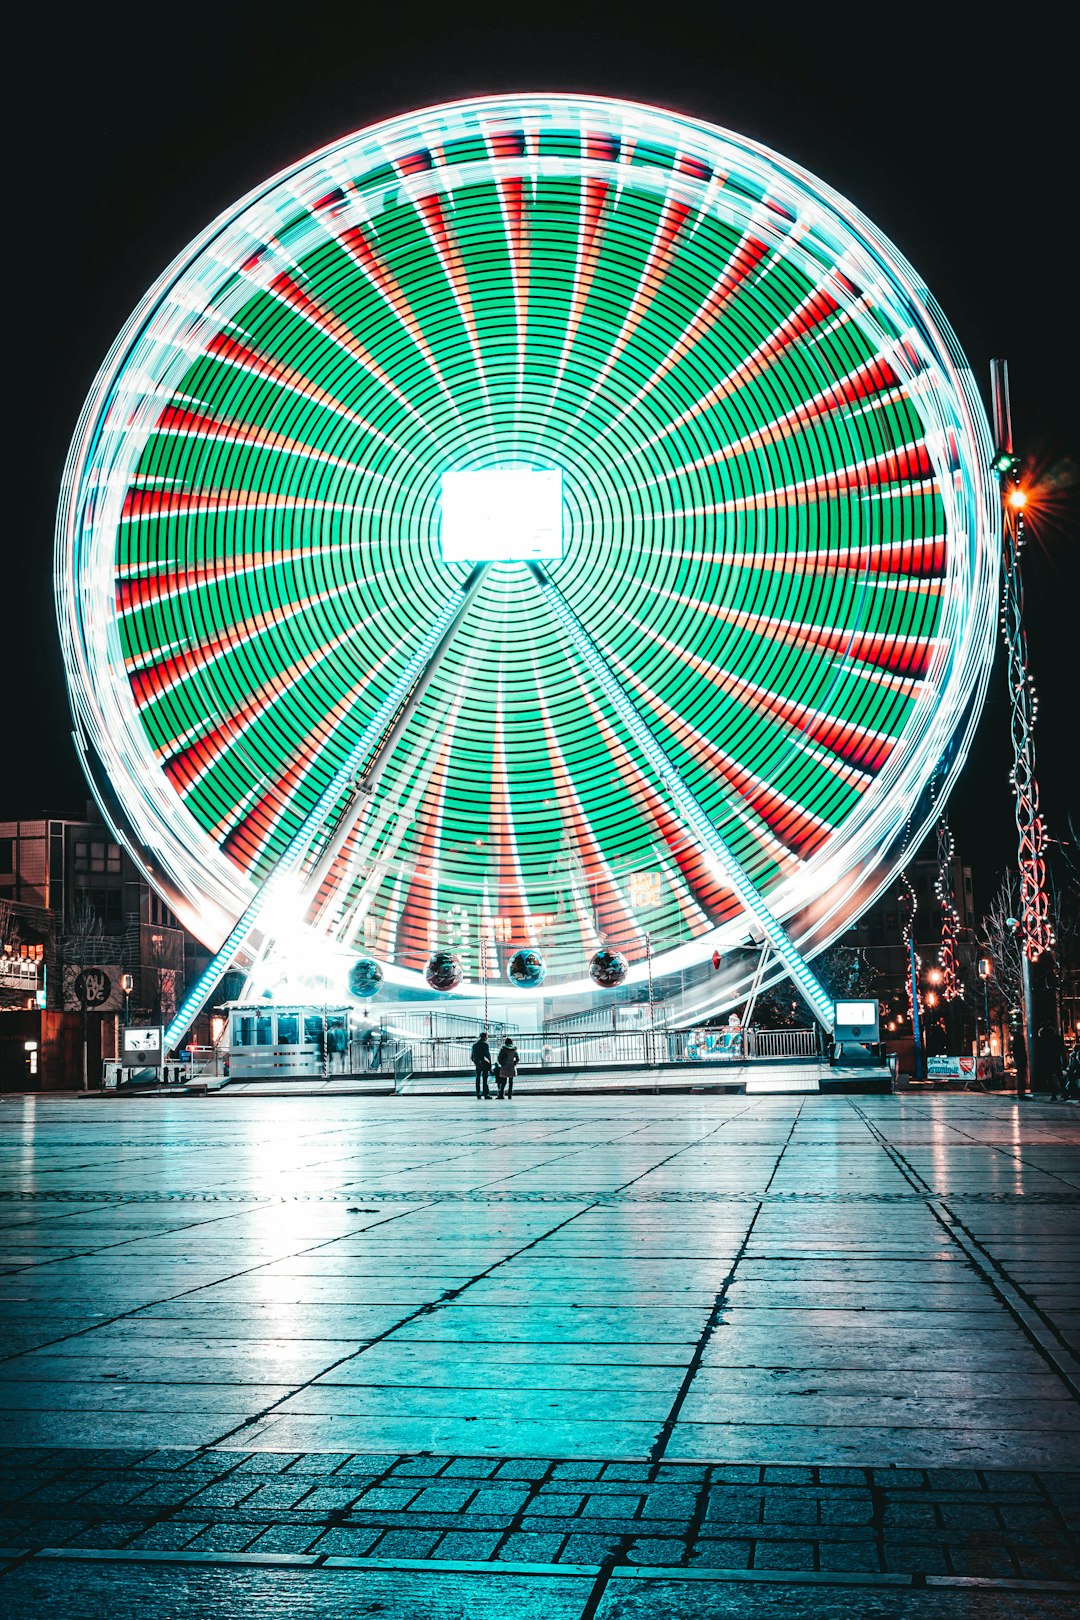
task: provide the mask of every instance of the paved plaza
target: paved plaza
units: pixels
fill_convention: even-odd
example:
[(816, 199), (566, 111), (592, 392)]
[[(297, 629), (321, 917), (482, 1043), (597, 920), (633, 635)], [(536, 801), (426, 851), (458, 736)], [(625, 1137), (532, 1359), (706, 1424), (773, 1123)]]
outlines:
[(513, 1102), (398, 1097), (4, 1098), (0, 1212), (4, 1344), (0, 1420), (5, 1486), (3, 1606), (13, 1614), (234, 1614), (269, 1600), (283, 1613), (635, 1619), (672, 1615), (1054, 1616), (1073, 1612), (1080, 1581), (1074, 1537), (1080, 1418), (1078, 1395), (1080, 1110), (986, 1095), (529, 1097), (527, 1077)]

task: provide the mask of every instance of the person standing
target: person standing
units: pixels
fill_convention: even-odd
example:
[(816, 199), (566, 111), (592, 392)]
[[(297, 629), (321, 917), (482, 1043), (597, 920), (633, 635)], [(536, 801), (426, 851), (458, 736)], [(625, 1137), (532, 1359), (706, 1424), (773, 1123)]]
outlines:
[(509, 1101), (513, 1096), (513, 1085), (518, 1063), (519, 1055), (512, 1037), (506, 1036), (497, 1056), (496, 1067), (497, 1096), (501, 1100), (505, 1095)]
[(471, 1048), (470, 1057), (475, 1069), (475, 1093), (478, 1100), (482, 1097), (491, 1099), (489, 1081), (492, 1065), (492, 1057), (487, 1030), (483, 1030)]
[(1065, 1073), (1065, 1101), (1080, 1101), (1080, 1037), (1074, 1040), (1068, 1060)]
[(1065, 1052), (1063, 1039), (1055, 1023), (1048, 1021), (1039, 1028), (1037, 1040), (1037, 1050), (1039, 1070), (1038, 1078), (1050, 1093), (1050, 1100), (1064, 1100), (1065, 1093), (1063, 1079)]

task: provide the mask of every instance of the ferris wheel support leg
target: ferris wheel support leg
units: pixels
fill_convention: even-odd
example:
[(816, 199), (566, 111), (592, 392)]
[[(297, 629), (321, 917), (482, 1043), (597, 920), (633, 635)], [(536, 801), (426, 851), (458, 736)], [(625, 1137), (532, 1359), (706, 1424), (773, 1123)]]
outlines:
[(769, 944), (819, 1021), (830, 1033), (835, 1025), (833, 1001), (768, 905), (721, 834), (614, 675), (588, 633), (540, 563), (530, 562), (529, 566), (552, 613), (572, 641), (614, 709), (664, 785), (681, 816), (703, 848), (713, 857), (722, 877), (749, 914), (758, 922)]
[(343, 796), (372, 757), (386, 759), (386, 741), (396, 735), (402, 712), (410, 716), (427, 683), (433, 659), (441, 658), (464, 611), (473, 598), (488, 565), (478, 563), (458, 591), (448, 598), (363, 732), (317, 800), (313, 808), (289, 842), (272, 873), (261, 886), (206, 969), (192, 987), (165, 1033), (165, 1051), (173, 1053), (223, 977), (247, 947), (265, 908), (299, 869)]
[(378, 742), (361, 778), (336, 821), (314, 867), (305, 879), (302, 901), (314, 902), (325, 879), (346, 843), (364, 809), (371, 803), (397, 744), (424, 697), (443, 659), (462, 617), (480, 589), (489, 564), (485, 563), (477, 566), (466, 581), (455, 614), (431, 652), (427, 663), (383, 736)]

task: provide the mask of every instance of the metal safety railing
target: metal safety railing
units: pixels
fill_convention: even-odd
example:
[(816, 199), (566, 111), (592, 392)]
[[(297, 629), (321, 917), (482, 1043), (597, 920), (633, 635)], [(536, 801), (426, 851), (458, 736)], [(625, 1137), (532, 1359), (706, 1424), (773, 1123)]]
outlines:
[(754, 1027), (747, 1032), (747, 1056), (751, 1058), (815, 1058), (821, 1055), (820, 1034), (819, 1027), (791, 1029), (765, 1029)]
[[(722, 1027), (718, 1029), (673, 1029), (523, 1033), (515, 1036), (521, 1071), (534, 1071), (618, 1067), (650, 1067), (669, 1064), (718, 1065), (783, 1058), (816, 1059), (820, 1054), (817, 1030), (809, 1029), (741, 1031)], [(430, 1037), (412, 1036), (407, 1043), (409, 1074), (461, 1073), (471, 1070), (470, 1050), (475, 1036)], [(408, 1078), (397, 1071), (406, 1043), (395, 1042), (384, 1060), (397, 1079)]]

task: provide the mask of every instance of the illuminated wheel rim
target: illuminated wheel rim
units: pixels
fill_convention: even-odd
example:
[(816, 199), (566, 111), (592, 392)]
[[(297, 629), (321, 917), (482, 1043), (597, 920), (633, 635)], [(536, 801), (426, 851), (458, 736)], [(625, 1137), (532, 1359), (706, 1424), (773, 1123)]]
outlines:
[[(564, 555), (546, 567), (572, 612), (777, 916), (818, 949), (886, 879), (890, 849), (943, 757), (957, 767), (980, 704), (992, 647), (999, 517), (985, 416), (956, 340), (912, 269), (853, 207), (790, 162), (727, 131), (645, 107), (595, 98), (523, 96), (439, 106), (359, 132), (282, 173), (218, 219), (161, 277), (122, 332), (92, 390), (68, 460), (58, 525), (58, 604), (74, 710), (90, 774), (137, 856), (199, 934), (219, 939), (269, 873), (469, 565), (441, 560), (441, 478), (448, 471), (525, 467), (562, 473)], [(433, 950), (459, 951), (470, 979), (500, 979), (516, 948), (539, 947), (552, 985), (589, 985), (586, 965), (601, 945), (625, 954), (640, 978), (649, 934), (656, 973), (693, 963), (748, 932), (740, 909), (520, 562), (495, 562), (389, 762), (374, 807), (340, 854), (309, 917), (344, 948), (376, 955), (390, 980), (420, 988)]]

